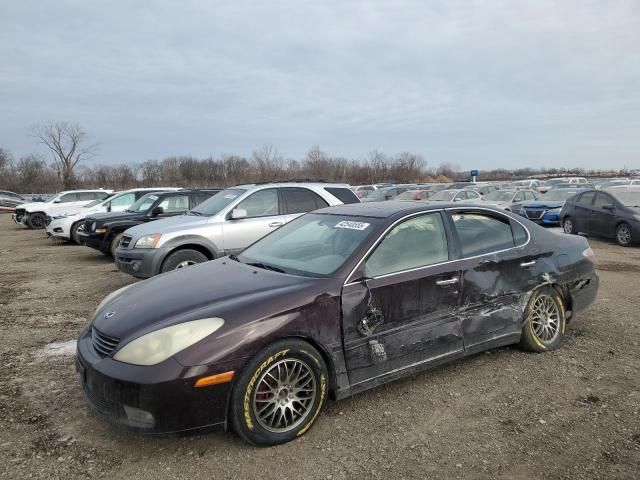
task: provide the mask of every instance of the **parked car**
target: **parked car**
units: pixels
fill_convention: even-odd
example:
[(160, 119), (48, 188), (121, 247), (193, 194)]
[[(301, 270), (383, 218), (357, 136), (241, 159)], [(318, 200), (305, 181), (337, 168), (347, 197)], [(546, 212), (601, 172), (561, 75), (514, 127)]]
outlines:
[(487, 194), (495, 191), (499, 189), (499, 185), (495, 184), (491, 183), (493, 184), (473, 184), (472, 186), (464, 187), (466, 189), (470, 189), (476, 191), (481, 195), (483, 196)]
[(400, 187), (395, 186), (391, 187), (381, 187), (373, 191), (368, 191), (366, 195), (361, 198), (361, 202), (368, 202), (387, 201), (392, 199), (399, 195), (408, 189), (405, 187)]
[(26, 199), (16, 193), (8, 191), (0, 191), (0, 212), (11, 212), (15, 211), (16, 206), (26, 203)]
[(482, 201), (483, 204), (500, 208), (517, 213), (520, 211), (523, 202), (535, 200), (540, 196), (539, 192), (533, 190), (519, 189), (511, 189), (507, 190), (496, 190), (483, 196)]
[(553, 189), (544, 194), (534, 201), (529, 201), (522, 203), (518, 213), (523, 216), (539, 224), (546, 226), (560, 226), (560, 213), (562, 208), (567, 200), (575, 195), (584, 191), (586, 189), (576, 188), (559, 188)]
[(477, 202), (481, 200), (481, 195), (477, 192), (473, 190), (467, 189), (458, 190), (452, 189), (446, 189), (438, 192), (431, 196), (428, 201), (431, 202), (459, 202), (463, 201), (467, 203), (472, 202)]
[(37, 229), (44, 228), (47, 215), (51, 216), (70, 208), (71, 207), (82, 206), (99, 199), (104, 199), (111, 195), (112, 190), (96, 189), (91, 190), (83, 190), (63, 191), (43, 202), (24, 203), (17, 206), (13, 215), (13, 220), (17, 223), (32, 229)]
[(627, 184), (609, 185), (603, 188), (607, 189), (623, 189), (627, 187), (640, 187), (640, 179), (630, 179)]
[(555, 185), (568, 183), (577, 187), (582, 186), (579, 184), (587, 184), (588, 182), (586, 178), (582, 177), (559, 177), (546, 180), (543, 184), (539, 185), (537, 188), (541, 193), (545, 193), (555, 186)]
[(179, 269), (234, 253), (238, 253), (257, 240), (304, 213), (328, 206), (346, 203), (359, 203), (359, 199), (346, 185), (323, 183), (284, 183), (242, 185), (226, 189), (190, 211), (189, 215), (135, 227), (126, 231), (116, 252), (116, 265), (121, 271), (139, 278), (147, 278), (163, 272)]
[(134, 226), (184, 214), (191, 209), (199, 205), (221, 190), (215, 189), (184, 189), (180, 190), (149, 193), (143, 196), (129, 207), (122, 212), (98, 213), (87, 216), (84, 222), (84, 228), (77, 232), (77, 236), (81, 243), (102, 252), (115, 258), (116, 249), (126, 230)]
[(377, 185), (360, 185), (356, 186), (352, 186), (351, 189), (355, 192), (358, 197), (358, 198), (362, 198), (367, 195), (368, 192), (376, 190), (379, 188)]
[(592, 252), (585, 238), (549, 232), (514, 214), (491, 208), (407, 202), (386, 202), (382, 204), (357, 204), (325, 208), (298, 218), (237, 254), (126, 286), (104, 298), (78, 340), (76, 363), (84, 393), (91, 406), (113, 421), (148, 432), (172, 432), (202, 427), (231, 428), (242, 438), (256, 445), (273, 445), (293, 440), (311, 429), (328, 397), (341, 399), (416, 372), (489, 349), (512, 344), (534, 352), (552, 351), (562, 344), (568, 321), (594, 301), (598, 287)]
[(602, 190), (590, 190), (573, 197), (566, 202), (561, 212), (562, 225), (565, 232), (571, 234), (582, 233), (615, 239), (619, 245), (630, 246), (640, 241), (640, 187), (629, 186), (631, 187)]
[(70, 240), (80, 244), (80, 240), (77, 235), (79, 231), (83, 230), (85, 226), (85, 218), (89, 215), (101, 212), (119, 212), (123, 211), (129, 207), (144, 195), (149, 193), (172, 190), (179, 190), (179, 188), (139, 188), (123, 191), (116, 194), (103, 200), (97, 200), (81, 207), (71, 207), (63, 212), (57, 213), (53, 217), (47, 216), (45, 222), (45, 231), (48, 236)]
[(408, 190), (397, 195), (393, 200), (415, 200), (417, 201), (430, 199), (428, 198), (436, 193), (434, 190), (428, 189), (414, 189), (412, 190)]

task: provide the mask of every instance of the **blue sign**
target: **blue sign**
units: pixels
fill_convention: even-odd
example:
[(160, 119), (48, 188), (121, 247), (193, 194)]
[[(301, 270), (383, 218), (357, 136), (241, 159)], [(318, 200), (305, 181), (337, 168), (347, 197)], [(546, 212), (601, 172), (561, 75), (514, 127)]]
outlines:
[(478, 170), (471, 170), (471, 177), (477, 177), (478, 175)]

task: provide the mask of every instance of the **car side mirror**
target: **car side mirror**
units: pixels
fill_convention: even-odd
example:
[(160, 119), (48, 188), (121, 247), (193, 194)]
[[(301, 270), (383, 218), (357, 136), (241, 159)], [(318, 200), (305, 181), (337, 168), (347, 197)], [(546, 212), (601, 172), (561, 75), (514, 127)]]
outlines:
[(616, 207), (612, 204), (606, 204), (602, 206), (602, 209), (610, 211), (613, 211), (615, 208)]
[(236, 208), (232, 210), (230, 219), (235, 220), (246, 218), (248, 215), (246, 209)]
[(107, 212), (111, 212), (112, 210), (112, 206), (110, 201), (107, 205)]
[(390, 195), (386, 195), (385, 198), (385, 200), (389, 200), (393, 197)]
[(155, 207), (154, 207), (151, 213), (151, 215), (152, 217), (160, 215), (164, 213), (164, 211), (163, 207), (159, 206)]
[(52, 203), (59, 204), (57, 203), (62, 203), (60, 199), (56, 200)]

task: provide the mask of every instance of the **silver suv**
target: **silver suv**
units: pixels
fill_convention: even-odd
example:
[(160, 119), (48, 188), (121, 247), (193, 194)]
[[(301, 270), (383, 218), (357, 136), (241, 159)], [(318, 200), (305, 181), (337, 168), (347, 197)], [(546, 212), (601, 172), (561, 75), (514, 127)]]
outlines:
[(348, 203), (359, 203), (359, 199), (346, 184), (282, 182), (278, 183), (245, 185), (233, 187), (220, 192), (182, 216), (169, 218), (136, 226), (125, 231), (116, 252), (116, 264), (119, 270), (139, 278), (147, 278), (158, 274), (227, 255), (238, 253), (257, 240), (300, 215), (320, 208)]

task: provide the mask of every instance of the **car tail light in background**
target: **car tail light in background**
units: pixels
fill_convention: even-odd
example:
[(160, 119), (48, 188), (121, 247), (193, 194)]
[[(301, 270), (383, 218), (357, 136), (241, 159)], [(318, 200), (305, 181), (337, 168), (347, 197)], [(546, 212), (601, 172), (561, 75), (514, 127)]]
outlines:
[(589, 247), (582, 252), (582, 255), (590, 261), (595, 264), (596, 262), (596, 258), (594, 253), (591, 247)]

